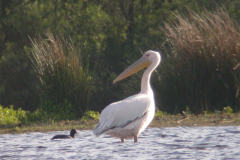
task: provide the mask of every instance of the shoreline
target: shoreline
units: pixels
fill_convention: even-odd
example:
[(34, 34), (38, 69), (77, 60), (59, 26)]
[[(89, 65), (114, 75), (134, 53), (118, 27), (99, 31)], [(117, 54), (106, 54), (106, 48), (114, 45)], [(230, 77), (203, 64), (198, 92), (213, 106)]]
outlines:
[[(231, 114), (218, 114), (196, 115), (191, 115), (193, 114), (185, 115), (165, 115), (161, 117), (155, 117), (154, 119), (149, 126), (150, 127), (154, 128), (171, 127), (188, 127), (211, 126), (240, 126), (240, 114), (238, 113), (233, 113)], [(22, 124), (8, 125), (1, 126), (0, 133), (1, 134), (18, 134), (32, 132), (41, 132), (62, 131), (69, 130), (73, 128), (77, 130), (93, 130), (95, 126), (98, 122), (99, 121), (95, 119), (95, 120), (90, 119), (88, 120), (77, 120), (69, 121), (69, 120), (54, 122), (41, 122), (31, 123), (26, 125)]]

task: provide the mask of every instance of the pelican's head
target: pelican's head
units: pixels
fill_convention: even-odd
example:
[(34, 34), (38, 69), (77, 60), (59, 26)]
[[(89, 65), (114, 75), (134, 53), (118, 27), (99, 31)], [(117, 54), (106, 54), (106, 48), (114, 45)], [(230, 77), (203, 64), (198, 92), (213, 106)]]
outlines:
[(117, 83), (116, 82), (124, 79), (137, 72), (142, 69), (146, 67), (147, 68), (151, 66), (152, 64), (152, 70), (154, 70), (159, 64), (161, 60), (161, 56), (160, 56), (159, 52), (154, 51), (150, 50), (146, 52), (140, 59), (130, 66), (116, 78), (113, 82), (113, 83)]

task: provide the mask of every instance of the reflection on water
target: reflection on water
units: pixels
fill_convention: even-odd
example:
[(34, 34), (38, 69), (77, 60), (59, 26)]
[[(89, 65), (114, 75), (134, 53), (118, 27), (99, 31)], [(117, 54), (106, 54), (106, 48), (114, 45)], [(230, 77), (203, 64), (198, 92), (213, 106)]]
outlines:
[(48, 159), (46, 158), (55, 159), (130, 159), (134, 158), (149, 159), (215, 159), (240, 159), (240, 127), (236, 126), (230, 126), (226, 127), (183, 127), (161, 128), (147, 128), (139, 137), (139, 142), (134, 144), (133, 139), (128, 140), (124, 143), (117, 143), (121, 140), (106, 136), (102, 136), (98, 138), (93, 135), (91, 131), (79, 131), (80, 135), (76, 135), (76, 139), (54, 140), (55, 141), (50, 140), (55, 134), (69, 134), (69, 131), (58, 132), (38, 133), (40, 132), (21, 134), (6, 134), (0, 135), (0, 159)]

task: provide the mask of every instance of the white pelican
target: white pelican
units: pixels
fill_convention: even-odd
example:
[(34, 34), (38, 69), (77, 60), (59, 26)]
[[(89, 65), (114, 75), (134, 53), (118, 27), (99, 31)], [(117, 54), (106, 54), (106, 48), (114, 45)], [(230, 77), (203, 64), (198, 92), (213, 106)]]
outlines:
[(134, 137), (134, 142), (138, 142), (138, 136), (150, 123), (154, 117), (155, 109), (154, 95), (150, 85), (150, 78), (151, 74), (155, 68), (159, 65), (161, 58), (159, 53), (151, 50), (145, 53), (141, 58), (129, 67), (116, 78), (113, 82), (114, 83), (121, 80), (126, 78), (131, 75), (144, 68), (147, 67), (147, 68), (142, 77), (141, 84), (141, 91), (137, 94), (129, 97), (121, 101), (116, 102), (109, 105), (103, 110), (100, 116), (99, 122), (96, 126), (93, 132), (97, 137), (104, 133), (114, 137), (121, 138), (121, 142), (125, 142), (125, 139)]

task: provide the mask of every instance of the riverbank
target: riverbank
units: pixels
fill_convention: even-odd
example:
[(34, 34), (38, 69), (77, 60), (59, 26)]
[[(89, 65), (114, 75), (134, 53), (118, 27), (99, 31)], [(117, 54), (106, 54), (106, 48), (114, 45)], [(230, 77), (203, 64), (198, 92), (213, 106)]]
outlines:
[[(149, 127), (158, 127), (156, 128), (165, 127), (172, 127), (185, 126), (189, 127), (206, 126), (236, 126), (240, 125), (240, 114), (238, 113), (234, 113), (230, 114), (218, 114), (196, 115), (191, 115), (193, 114), (185, 115), (163, 115), (162, 117), (158, 117), (156, 116), (153, 121), (150, 125)], [(8, 125), (0, 126), (0, 134), (17, 134), (31, 132), (41, 132), (60, 131), (69, 130), (73, 128), (74, 128), (78, 130), (92, 130), (94, 127), (98, 122), (98, 120), (89, 119), (89, 120), (62, 121), (56, 122), (40, 122), (32, 123), (25, 125), (24, 124)]]

